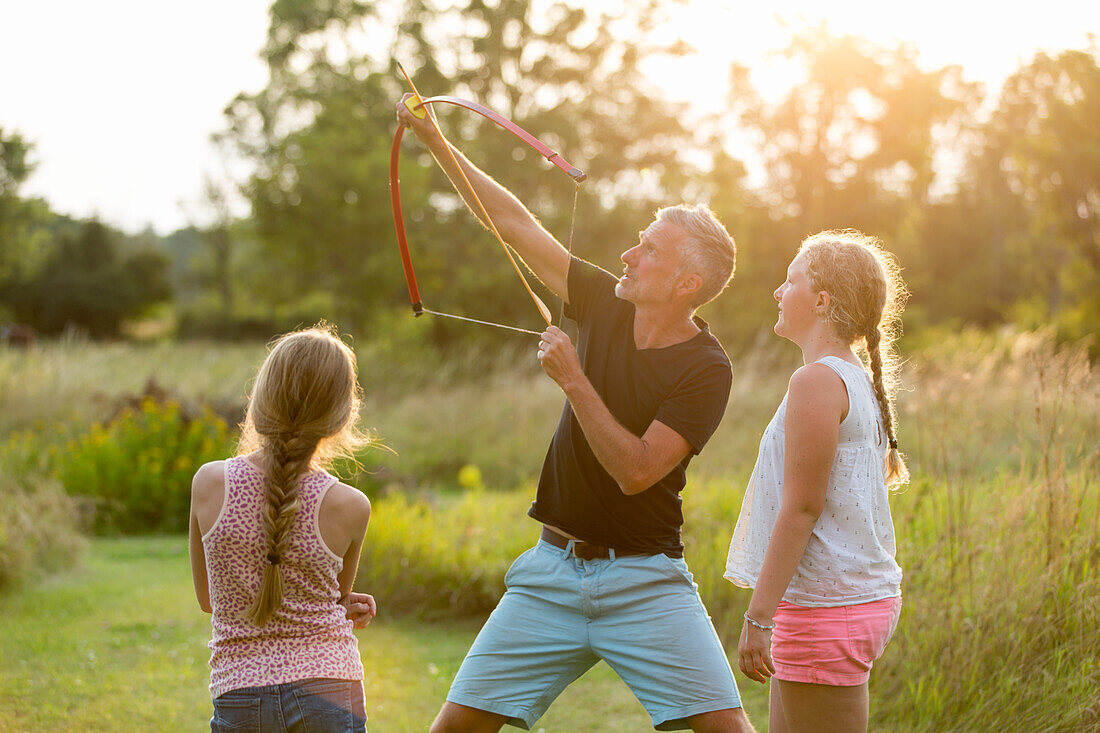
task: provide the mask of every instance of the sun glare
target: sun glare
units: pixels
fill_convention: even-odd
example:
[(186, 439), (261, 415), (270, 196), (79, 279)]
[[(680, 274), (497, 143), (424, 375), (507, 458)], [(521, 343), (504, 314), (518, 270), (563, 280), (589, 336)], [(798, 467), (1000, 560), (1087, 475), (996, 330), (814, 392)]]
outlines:
[(676, 101), (689, 102), (701, 110), (714, 111), (724, 107), (730, 63), (736, 62), (750, 67), (753, 87), (768, 100), (780, 97), (798, 80), (798, 71), (779, 54), (797, 30), (824, 24), (832, 35), (858, 35), (877, 47), (892, 48), (904, 43), (915, 49), (920, 67), (927, 69), (960, 64), (968, 80), (983, 82), (993, 94), (1005, 77), (1039, 51), (1086, 46), (1089, 33), (1100, 33), (1100, 4), (1074, 13), (1078, 22), (1066, 23), (1066, 13), (1037, 13), (1015, 15), (1003, 8), (959, 0), (934, 0), (911, 6), (877, 2), (843, 2), (822, 3), (817, 0), (778, 0), (765, 4), (720, 1), (694, 2), (671, 10), (662, 41), (684, 41), (697, 52), (681, 59), (652, 62), (646, 69), (649, 79)]

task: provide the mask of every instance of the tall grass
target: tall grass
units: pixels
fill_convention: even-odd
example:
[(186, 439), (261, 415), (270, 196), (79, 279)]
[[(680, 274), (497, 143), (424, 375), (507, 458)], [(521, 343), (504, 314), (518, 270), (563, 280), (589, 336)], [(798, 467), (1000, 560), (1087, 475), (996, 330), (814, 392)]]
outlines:
[[(490, 486), (513, 485), (527, 477), (531, 463), (541, 458), (563, 400), (555, 385), (537, 377), (538, 367), (527, 337), (520, 337), (513, 346), (487, 353), (474, 346), (455, 346), (444, 356), (422, 343), (426, 321), (418, 320), (371, 342), (346, 336), (355, 345), (364, 397), (362, 419), (392, 451), (365, 455), (367, 467), (380, 471), (360, 477), (365, 486), (410, 489), (444, 483), (458, 489), (457, 471), (466, 464), (478, 465)], [(44, 342), (32, 351), (0, 347), (0, 442), (14, 433), (30, 433), (42, 446), (59, 445), (117, 417), (125, 407), (140, 408), (143, 395), (161, 392), (160, 400), (180, 403), (185, 412), (197, 414), (210, 409), (232, 426), (242, 420), (247, 391), (266, 352), (263, 343), (242, 344), (209, 342), (94, 343), (74, 338)]]
[(56, 480), (36, 477), (21, 481), (0, 472), (0, 591), (4, 591), (41, 578), (42, 573), (49, 573), (73, 565), (81, 556), (86, 545), (80, 503), (68, 495)]
[(364, 462), (380, 471), (359, 480), (392, 489), (457, 489), (464, 486), (458, 475), (464, 466), (477, 466), (483, 483), (491, 488), (511, 487), (529, 481), (538, 471), (565, 400), (555, 384), (523, 367), (510, 371), (492, 370), (476, 380), (426, 385), (408, 394), (387, 399), (368, 399), (361, 414), (363, 423), (372, 427), (392, 452), (369, 452)]
[(0, 348), (0, 437), (16, 430), (52, 431), (58, 423), (74, 426), (106, 421), (118, 411), (120, 401), (141, 394), (149, 381), (170, 387), (174, 395), (186, 402), (210, 404), (235, 423), (241, 418), (236, 413), (244, 403), (245, 387), (265, 353), (263, 344), (230, 344), (198, 343), (179, 345), (163, 342), (140, 344), (116, 343), (93, 343), (78, 338), (44, 342), (30, 350)]
[[(248, 387), (267, 352), (262, 342), (232, 343), (204, 341), (97, 342), (76, 337), (42, 342), (30, 350), (0, 346), (0, 437), (15, 430), (46, 429), (57, 423), (84, 425), (111, 418), (122, 403), (144, 393), (149, 383), (168, 389), (173, 397), (190, 407), (210, 406), (234, 425), (241, 420)], [(417, 345), (410, 334), (360, 344), (348, 334), (359, 358), (359, 369), (368, 399), (388, 400), (393, 395), (407, 394), (423, 384), (452, 381), (457, 374), (496, 365), (504, 356), (479, 357), (474, 349), (443, 362), (424, 345)]]
[[(872, 727), (877, 730), (930, 731), (1030, 730), (1049, 731), (1100, 730), (1100, 498), (1097, 438), (1100, 434), (1100, 376), (1082, 347), (1058, 347), (1047, 334), (966, 334), (910, 357), (901, 398), (900, 439), (913, 471), (913, 484), (892, 497), (900, 560), (905, 571), (903, 616), (897, 635), (872, 676)], [(523, 515), (535, 492), (530, 485), (508, 492), (480, 492), (457, 499), (391, 497), (376, 503), (360, 583), (389, 603), (391, 612), (424, 616), (487, 611), (494, 605), (507, 563), (536, 537), (536, 526)], [(699, 458), (684, 496), (686, 556), (727, 649), (734, 647), (749, 594), (721, 580), (726, 552), (760, 434), (782, 396), (793, 362), (789, 350), (755, 352), (740, 360), (725, 423)], [(515, 412), (530, 390), (495, 395), (496, 410)], [(413, 413), (434, 409), (411, 400), (403, 407)], [(505, 444), (500, 455), (519, 455)]]
[(887, 655), (872, 682), (881, 720), (903, 721), (921, 730), (954, 731), (1009, 729), (1055, 731), (1100, 730), (1100, 491), (1097, 480), (1100, 457), (1100, 374), (1088, 360), (1085, 347), (1057, 347), (1047, 333), (992, 334), (966, 333), (954, 343), (926, 349), (909, 365), (913, 392), (903, 399), (903, 440), (909, 440), (916, 479), (908, 491), (894, 498), (894, 513), (905, 580), (906, 606), (893, 653)]
[[(966, 333), (941, 339), (908, 356), (900, 400), (900, 441), (913, 473), (912, 485), (891, 497), (906, 595), (899, 631), (872, 676), (872, 729), (897, 731), (1100, 730), (1100, 581), (1100, 495), (1097, 439), (1100, 435), (1100, 377), (1083, 346), (1057, 346), (1048, 333)], [(509, 562), (537, 537), (537, 525), (525, 517), (547, 441), (562, 405), (561, 393), (535, 367), (523, 345), (498, 354), (457, 353), (440, 363), (398, 341), (357, 347), (367, 400), (363, 418), (396, 453), (373, 452), (366, 463), (375, 473), (356, 478), (376, 502), (357, 585), (377, 595), (382, 614), (426, 618), (476, 617), (494, 606)], [(691, 469), (684, 495), (686, 556), (727, 649), (733, 649), (748, 594), (720, 579), (728, 543), (761, 434), (798, 363), (798, 351), (777, 342), (732, 355), (736, 374), (725, 421)], [(15, 400), (15, 416), (4, 414), (0, 428), (29, 428), (35, 398), (45, 401), (44, 415), (63, 420), (72, 411), (99, 420), (97, 397), (136, 391), (151, 372), (183, 398), (243, 400), (244, 386), (264, 353), (262, 347), (104, 347), (110, 360), (83, 344), (47, 345), (42, 350), (61, 363), (45, 367), (36, 358), (0, 352), (0, 398)], [(129, 374), (112, 380), (121, 363)], [(487, 485), (466, 493), (458, 487)]]
[(399, 618), (413, 617), (428, 620), (476, 617), (490, 612), (504, 591), (503, 577), (511, 561), (532, 543), (534, 522), (522, 520), (530, 492), (523, 489), (509, 492), (472, 491), (459, 496), (409, 498), (397, 492), (376, 503), (361, 557), (358, 585), (377, 596), (383, 614)]

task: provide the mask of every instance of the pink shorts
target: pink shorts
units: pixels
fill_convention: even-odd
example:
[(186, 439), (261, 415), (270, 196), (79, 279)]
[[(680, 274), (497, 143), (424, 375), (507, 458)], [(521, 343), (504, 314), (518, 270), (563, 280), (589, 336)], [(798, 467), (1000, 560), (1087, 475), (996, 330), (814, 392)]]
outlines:
[(776, 627), (773, 633), (771, 650), (776, 669), (775, 678), (786, 681), (842, 686), (855, 686), (867, 682), (873, 662), (881, 656), (896, 628), (901, 611), (901, 597), (895, 597), (854, 605), (834, 607), (805, 607), (781, 601), (774, 616)]

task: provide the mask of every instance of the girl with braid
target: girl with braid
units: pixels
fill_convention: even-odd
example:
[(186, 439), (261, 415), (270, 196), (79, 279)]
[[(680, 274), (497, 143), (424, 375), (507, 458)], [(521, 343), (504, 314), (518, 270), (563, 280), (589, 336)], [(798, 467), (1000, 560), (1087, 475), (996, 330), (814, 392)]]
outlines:
[(775, 332), (800, 346), (805, 363), (790, 379), (788, 392), (765, 431), (729, 551), (725, 578), (753, 590), (738, 645), (739, 667), (749, 678), (764, 683), (771, 677), (769, 730), (775, 733), (866, 731), (869, 671), (895, 631), (901, 608), (901, 570), (895, 560), (895, 538), (888, 500), (888, 487), (908, 481), (907, 470), (898, 449), (893, 396), (896, 390), (897, 361), (892, 346), (906, 293), (894, 260), (874, 239), (851, 230), (822, 232), (806, 239), (774, 296), (780, 307)]
[(202, 465), (193, 479), (190, 521), (190, 553), (194, 584), (200, 607), (212, 616), (211, 692), (215, 709), (210, 730), (365, 732), (364, 674), (353, 629), (366, 627), (376, 611), (373, 597), (351, 591), (370, 514), (368, 498), (323, 470), (337, 457), (348, 457), (369, 441), (357, 430), (360, 396), (354, 353), (325, 325), (281, 336), (275, 341), (257, 375), (248, 405), (237, 457)]

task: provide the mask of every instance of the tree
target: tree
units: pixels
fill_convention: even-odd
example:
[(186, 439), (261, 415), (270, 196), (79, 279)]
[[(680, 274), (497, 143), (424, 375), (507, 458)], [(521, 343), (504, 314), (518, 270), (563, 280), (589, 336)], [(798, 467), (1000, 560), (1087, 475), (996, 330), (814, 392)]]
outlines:
[(0, 127), (0, 301), (5, 287), (39, 265), (47, 236), (46, 227), (51, 217), (48, 207), (39, 199), (24, 199), (19, 196), (19, 190), (36, 167), (31, 159), (34, 147), (18, 133), (5, 134)]
[(123, 319), (140, 315), (148, 306), (166, 300), (171, 293), (167, 278), (168, 258), (162, 253), (148, 248), (121, 254), (118, 233), (95, 220), (83, 223), (77, 234), (63, 230), (38, 271), (12, 282), (5, 291), (8, 306), (20, 320), (47, 334), (59, 333), (67, 327), (80, 327), (96, 337), (116, 336)]
[(204, 198), (214, 217), (209, 225), (200, 229), (200, 240), (204, 247), (205, 256), (199, 267), (200, 277), (211, 285), (217, 294), (223, 318), (230, 319), (234, 317), (235, 295), (235, 274), (232, 267), (234, 247), (233, 217), (229, 210), (228, 195), (227, 191), (208, 177), (204, 183)]
[(398, 90), (398, 82), (378, 74), (376, 61), (368, 57), (348, 57), (347, 38), (371, 20), (374, 11), (365, 3), (281, 0), (272, 6), (268, 40), (263, 53), (271, 75), (267, 87), (256, 95), (239, 95), (226, 110), (229, 127), (222, 137), (255, 167), (243, 191), (251, 204), (260, 254), (251, 265), (261, 274), (264, 287), (250, 296), (271, 308), (318, 293), (327, 293), (331, 304), (330, 318), (360, 321), (371, 307), (388, 300), (395, 281), (378, 277), (378, 257), (388, 224), (387, 153), (393, 118), (391, 102)]
[[(268, 86), (257, 95), (238, 97), (228, 110), (228, 137), (257, 168), (246, 187), (270, 273), (271, 297), (320, 291), (331, 293), (336, 314), (359, 321), (406, 299), (387, 205), (388, 148), (395, 126), (393, 106), (404, 90), (395, 60), (405, 60), (423, 93), (465, 95), (496, 109), (583, 166), (589, 175), (575, 235), (589, 258), (616, 257), (656, 205), (676, 197), (688, 184), (694, 170), (683, 159), (683, 150), (692, 147), (692, 134), (641, 80), (640, 63), (647, 54), (676, 51), (647, 41), (657, 27), (662, 5), (652, 1), (611, 16), (592, 17), (586, 10), (560, 1), (543, 7), (529, 0), (471, 1), (456, 7), (413, 1), (399, 8), (402, 19), (387, 56), (357, 55), (350, 39), (358, 32), (381, 32), (377, 14), (395, 10), (395, 5), (295, 0), (275, 3), (265, 54), (271, 74)], [(423, 151), (402, 161), (403, 199), (424, 290), (467, 312), (538, 324), (511, 267), (464, 209)], [(532, 164), (534, 153), (477, 116), (439, 111), (444, 131), (474, 160), (527, 202), (553, 232), (566, 241), (572, 212), (573, 184), (554, 171)], [(656, 172), (639, 186), (639, 170)], [(448, 326), (438, 325), (437, 338), (446, 339)]]
[[(969, 110), (977, 105), (978, 87), (965, 83), (957, 66), (923, 72), (911, 47), (880, 48), (858, 37), (832, 35), (823, 24), (795, 34), (783, 53), (801, 68), (803, 79), (775, 101), (765, 100), (752, 85), (749, 68), (735, 64), (729, 69), (730, 111), (758, 142), (758, 152), (766, 174), (762, 186), (750, 195), (742, 181), (718, 187), (714, 200), (722, 220), (737, 222), (738, 272), (730, 294), (715, 302), (716, 322), (736, 324), (730, 334), (743, 344), (774, 321), (772, 291), (784, 278), (787, 265), (805, 236), (829, 228), (858, 228), (881, 238), (899, 256), (908, 276), (916, 276), (928, 252), (921, 237), (936, 206), (934, 158), (941, 149), (940, 138), (961, 139), (958, 133), (970, 125)], [(721, 179), (717, 167), (708, 178), (708, 183)], [(734, 163), (726, 162), (721, 168), (736, 171)], [(922, 298), (911, 301), (919, 313)], [(920, 291), (927, 296), (935, 287)]]
[(1022, 258), (1027, 270), (1035, 275), (1034, 284), (1044, 292), (1047, 316), (1058, 317), (1062, 312), (1086, 305), (1093, 326), (1100, 324), (1100, 205), (1100, 87), (1098, 52), (1094, 40), (1089, 50), (1066, 51), (1056, 56), (1040, 53), (1006, 81), (997, 108), (986, 128), (986, 170), (1002, 180), (1027, 216), (1027, 241), (1017, 243), (1015, 256)]
[(746, 125), (756, 130), (763, 141), (762, 151), (768, 174), (766, 201), (798, 222), (797, 229), (805, 234), (826, 228), (856, 227), (883, 235), (896, 233), (898, 224), (911, 215), (910, 208), (927, 205), (934, 176), (935, 134), (937, 127), (960, 123), (977, 98), (977, 87), (963, 82), (959, 66), (928, 72), (918, 69), (915, 50), (904, 46), (885, 50), (854, 36), (833, 36), (824, 25), (796, 34), (784, 53), (803, 67), (806, 78), (775, 104), (764, 103), (748, 85), (746, 70), (734, 67), (732, 104)]
[(28, 155), (33, 146), (29, 144), (17, 133), (5, 136), (0, 127), (0, 197), (6, 198), (17, 195), (19, 188), (32, 171), (34, 166), (28, 159)]

